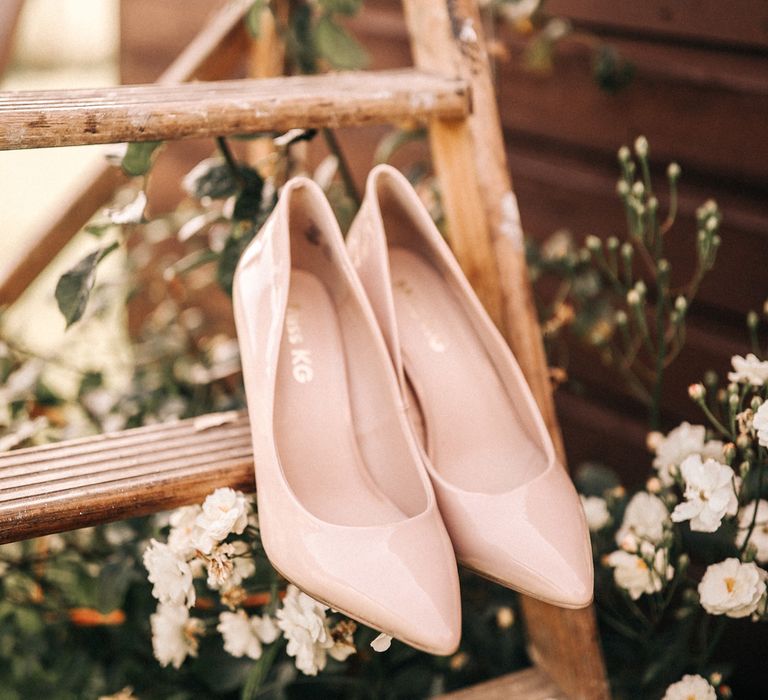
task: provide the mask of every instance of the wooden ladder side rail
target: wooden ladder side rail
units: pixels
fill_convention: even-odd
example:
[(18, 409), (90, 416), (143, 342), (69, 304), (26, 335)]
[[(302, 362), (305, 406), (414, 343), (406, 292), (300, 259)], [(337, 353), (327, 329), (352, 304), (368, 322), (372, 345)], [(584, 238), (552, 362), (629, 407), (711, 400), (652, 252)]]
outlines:
[[(417, 0), (403, 0), (416, 67), (466, 79), (473, 94), (473, 114), (465, 121), (436, 121), (429, 130), (432, 155), (441, 186), (451, 245), (484, 304), (508, 339), (538, 403), (563, 465), (565, 456), (553, 402), (546, 361), (525, 260), (522, 229), (508, 171), (501, 127), (477, 3), (471, 0), (446, 0), (428, 3)], [(567, 697), (594, 700), (610, 697), (593, 608), (567, 611), (524, 596), (522, 600), (530, 654), (535, 664), (556, 682)]]
[[(0, 308), (17, 300), (58, 253), (87, 222), (95, 212), (109, 200), (117, 188), (125, 179), (118, 169), (104, 163), (99, 165), (80, 182), (76, 191), (63, 206), (57, 217), (43, 226), (26, 240), (14, 257), (0, 266)], [(231, 76), (250, 43), (242, 19), (252, 0), (238, 0), (227, 4), (219, 10), (156, 81), (161, 85), (172, 85), (193, 79), (212, 80)]]

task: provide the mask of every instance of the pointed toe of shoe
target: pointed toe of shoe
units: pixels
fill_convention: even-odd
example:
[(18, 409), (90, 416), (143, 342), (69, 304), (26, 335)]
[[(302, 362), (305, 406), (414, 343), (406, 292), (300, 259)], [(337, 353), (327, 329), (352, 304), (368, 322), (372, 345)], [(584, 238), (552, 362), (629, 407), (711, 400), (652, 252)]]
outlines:
[(463, 493), (441, 498), (440, 505), (460, 563), (490, 579), (548, 603), (567, 608), (579, 608), (589, 605), (593, 596), (593, 566), (589, 534), (578, 497), (571, 481), (563, 469), (555, 465), (537, 479), (506, 494), (491, 494)]
[[(450, 540), (436, 510), (413, 519), (382, 528), (348, 528), (330, 527), (306, 529), (301, 537), (296, 536), (296, 530), (279, 529), (277, 539), (265, 538), (264, 544), (271, 561), (281, 573), (312, 597), (361, 622), (431, 654), (448, 655), (457, 651), (461, 634), (461, 606), (457, 566)], [(285, 552), (293, 552), (287, 559)]]

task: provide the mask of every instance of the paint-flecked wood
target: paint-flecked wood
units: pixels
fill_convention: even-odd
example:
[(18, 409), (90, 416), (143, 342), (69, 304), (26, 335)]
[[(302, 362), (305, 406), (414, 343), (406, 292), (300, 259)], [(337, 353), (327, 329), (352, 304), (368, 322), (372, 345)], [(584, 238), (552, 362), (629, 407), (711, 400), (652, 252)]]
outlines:
[[(0, 267), (0, 306), (12, 304), (44, 269), (65, 245), (112, 196), (117, 186), (125, 181), (119, 170), (104, 163), (80, 182), (76, 191), (61, 208), (57, 216), (28, 238), (10, 261), (4, 261)], [(170, 85), (193, 79), (216, 79), (231, 75), (235, 64), (240, 61), (248, 41), (242, 20), (243, 15), (250, 5), (250, 0), (238, 0), (228, 4), (212, 17), (210, 21), (188, 45), (158, 79), (157, 84)]]
[(215, 488), (227, 486), (249, 492), (253, 491), (254, 483), (250, 433), (247, 418), (243, 412), (228, 412), (75, 440), (9, 452), (0, 456), (0, 543), (134, 517), (201, 501)]
[[(466, 120), (470, 158), (443, 158), (440, 153), (455, 148), (445, 130), (433, 129), (430, 142), (441, 187), (453, 247), (460, 262), (471, 270), (477, 265), (483, 269), (484, 277), (479, 292), (492, 301), (491, 312), (495, 312), (496, 294), (501, 298), (502, 314), (497, 316), (536, 398), (562, 461), (564, 452), (554, 408), (545, 357), (524, 256), (522, 228), (508, 173), (500, 122), (476, 3), (470, 0), (447, 0), (433, 3), (405, 0), (406, 18), (416, 66), (426, 70), (439, 70), (466, 79), (473, 93), (473, 114)], [(552, 678), (568, 697), (598, 700), (609, 696), (602, 655), (598, 641), (595, 616), (592, 608), (577, 611), (565, 610), (524, 597), (523, 606), (530, 653), (535, 663)], [(474, 227), (465, 230), (463, 222), (468, 218), (488, 226), (483, 235)], [(461, 219), (452, 215), (454, 205), (462, 210)], [(470, 251), (470, 258), (464, 258), (466, 249)]]
[(554, 683), (538, 668), (534, 667), (520, 671), (440, 696), (438, 700), (511, 700), (515, 699), (528, 700), (565, 700), (566, 696), (562, 694)]
[(374, 73), (345, 72), (312, 76), (295, 76), (258, 80), (242, 80), (184, 84), (172, 87), (153, 85), (58, 91), (17, 91), (0, 93), (0, 149), (8, 149), (208, 137), (305, 127), (333, 127), (427, 119), (433, 115), (459, 119), (469, 112), (469, 98), (463, 82), (409, 70)]

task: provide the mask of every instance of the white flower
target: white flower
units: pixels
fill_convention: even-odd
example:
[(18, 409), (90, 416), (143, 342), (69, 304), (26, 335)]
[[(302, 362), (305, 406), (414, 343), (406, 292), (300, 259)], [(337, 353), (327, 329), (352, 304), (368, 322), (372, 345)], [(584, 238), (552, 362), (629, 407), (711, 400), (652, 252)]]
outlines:
[(152, 594), (163, 604), (192, 606), (195, 601), (195, 594), (192, 571), (188, 562), (170, 547), (153, 539), (144, 553), (143, 562), (148, 572), (148, 580), (154, 584)]
[(639, 545), (639, 541), (646, 541), (657, 545), (663, 538), (665, 529), (669, 523), (669, 511), (663, 501), (658, 496), (642, 491), (633, 496), (626, 508), (622, 523), (616, 534), (616, 543), (625, 549), (636, 550)]
[(369, 645), (377, 652), (382, 652), (386, 651), (390, 648), (392, 640), (391, 636), (384, 633), (380, 633)]
[(738, 503), (734, 488), (735, 475), (730, 467), (711, 459), (702, 462), (700, 455), (691, 455), (681, 464), (681, 472), (686, 486), (684, 494), (686, 500), (682, 503), (678, 504), (672, 514), (672, 520), (676, 522), (690, 520), (691, 531), (714, 532), (720, 527), (723, 516), (737, 514)]
[(138, 192), (135, 198), (130, 202), (121, 208), (107, 210), (107, 215), (111, 222), (117, 225), (139, 223), (142, 221), (147, 202), (147, 198), (146, 194), (143, 190)]
[(223, 541), (230, 533), (241, 534), (248, 524), (249, 505), (245, 495), (225, 486), (216, 490), (206, 498), (202, 506), (202, 511), (195, 520), (199, 530), (196, 542), (197, 548), (205, 554), (209, 554), (216, 543)]
[(207, 583), (210, 588), (216, 590), (240, 585), (242, 581), (255, 573), (255, 563), (250, 555), (247, 543), (240, 541), (232, 543), (227, 543), (216, 546), (206, 558), (206, 565), (208, 574)]
[(768, 573), (752, 562), (743, 564), (736, 558), (729, 558), (717, 564), (709, 565), (698, 587), (701, 606), (712, 615), (724, 614), (732, 618), (746, 617), (756, 610), (766, 590), (766, 581)]
[(328, 650), (328, 654), (334, 659), (341, 662), (345, 661), (350, 655), (356, 653), (356, 648), (354, 642), (354, 633), (356, 629), (356, 623), (350, 620), (342, 620), (335, 625), (331, 631), (332, 638), (334, 643), (332, 647)]
[(582, 505), (588, 526), (591, 531), (596, 532), (600, 530), (610, 522), (611, 518), (605, 499), (593, 496), (586, 496), (580, 495)]
[(749, 384), (756, 387), (763, 386), (768, 379), (768, 361), (762, 361), (751, 353), (744, 357), (737, 355), (732, 357), (731, 360), (734, 370), (728, 374), (729, 381)]
[(541, 0), (516, 0), (515, 2), (509, 3), (504, 3), (500, 5), (500, 11), (502, 15), (507, 21), (516, 22), (528, 19), (537, 9)]
[(183, 557), (188, 559), (193, 556), (196, 548), (195, 544), (198, 534), (198, 529), (196, 523), (196, 519), (203, 509), (198, 505), (192, 505), (179, 508), (172, 512), (169, 518), (171, 528), (169, 532), (167, 541), (169, 546)]
[(715, 690), (712, 686), (706, 679), (699, 675), (690, 675), (684, 675), (680, 681), (672, 684), (668, 687), (662, 700), (716, 700), (717, 696)]
[(278, 630), (273, 620), (267, 615), (260, 617), (250, 617), (242, 610), (235, 612), (221, 612), (217, 628), (224, 640), (224, 650), (236, 658), (246, 656), (253, 659), (260, 659), (262, 652), (262, 643), (271, 643), (278, 637)]
[(667, 563), (667, 552), (663, 548), (655, 550), (652, 544), (645, 542), (641, 545), (641, 555), (636, 554), (621, 550), (615, 551), (608, 555), (607, 560), (608, 565), (614, 568), (614, 580), (619, 587), (626, 589), (633, 600), (637, 600), (642, 594), (651, 594), (662, 589), (666, 581), (671, 580), (674, 575), (674, 568)]
[(155, 612), (150, 618), (152, 633), (153, 653), (163, 667), (170, 663), (178, 669), (187, 656), (197, 656), (199, 641), (198, 637), (204, 632), (204, 624), (200, 619), (190, 618), (188, 609), (180, 606), (160, 604)]
[(755, 521), (754, 528), (750, 537), (750, 543), (756, 547), (756, 559), (761, 562), (768, 562), (768, 501), (762, 499), (757, 502), (753, 501), (746, 505), (741, 511), (739, 515), (739, 532), (736, 539), (737, 546), (741, 547), (744, 543), (755, 513), (755, 508), (757, 508), (757, 514)]
[(754, 415), (752, 425), (757, 434), (759, 444), (764, 447), (768, 447), (768, 400), (762, 404)]
[(684, 422), (666, 436), (659, 439), (655, 448), (656, 456), (653, 463), (663, 484), (668, 486), (675, 482), (669, 470), (673, 467), (678, 467), (690, 455), (697, 454), (704, 458), (718, 458), (722, 455), (723, 442), (715, 440), (706, 441), (706, 428), (701, 425), (694, 425)]
[(325, 613), (327, 608), (299, 590), (296, 586), (289, 585), (281, 608), (277, 612), (278, 626), (288, 641), (287, 650), (288, 655), (294, 657), (297, 668), (307, 675), (315, 675), (325, 667), (327, 651), (334, 646)]

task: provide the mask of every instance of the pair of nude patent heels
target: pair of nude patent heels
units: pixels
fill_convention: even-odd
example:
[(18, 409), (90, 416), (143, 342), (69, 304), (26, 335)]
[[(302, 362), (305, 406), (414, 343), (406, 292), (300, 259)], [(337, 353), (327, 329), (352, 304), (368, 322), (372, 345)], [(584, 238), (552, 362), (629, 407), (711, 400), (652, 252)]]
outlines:
[(308, 178), (295, 178), (283, 187), (277, 206), (240, 261), (234, 283), (234, 305), (252, 433), (260, 526), (265, 551), (276, 569), (310, 595), (349, 616), (430, 653), (449, 654), (457, 649), (462, 625), (456, 561), (488, 578), (552, 604), (575, 608), (590, 604), (594, 577), (588, 533), (576, 491), (560, 464), (531, 394), (512, 353), (488, 317), (409, 182), (395, 169), (378, 165), (369, 176), (364, 201), (345, 243), (323, 191)]

